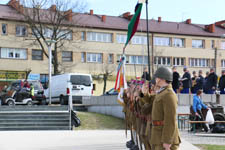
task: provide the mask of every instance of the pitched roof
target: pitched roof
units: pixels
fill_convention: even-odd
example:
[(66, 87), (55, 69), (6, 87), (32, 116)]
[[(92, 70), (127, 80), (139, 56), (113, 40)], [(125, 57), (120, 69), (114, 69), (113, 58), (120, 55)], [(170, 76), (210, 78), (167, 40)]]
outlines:
[[(172, 22), (164, 21), (158, 22), (158, 20), (154, 20), (150, 19), (152, 20), (148, 20), (149, 24), (149, 28), (150, 32), (155, 33), (169, 34), (184, 35), (198, 36), (215, 37), (219, 37), (224, 34), (225, 34), (225, 29), (221, 27), (217, 26), (215, 26), (215, 32), (213, 33), (209, 32), (205, 30), (205, 25), (197, 24), (188, 24), (185, 22)], [(83, 13), (85, 14), (79, 14), (73, 15), (73, 17), (74, 25), (83, 27), (94, 28), (100, 28), (116, 30), (125, 30), (126, 32), (129, 22), (129, 20), (120, 16), (106, 16), (106, 20), (102, 22), (102, 17), (103, 16), (94, 14), (94, 15), (87, 14)], [(6, 5), (0, 5), (0, 19), (14, 20), (19, 21), (24, 21), (23, 16), (16, 11), (15, 9), (10, 6)], [(138, 27), (138, 31), (142, 32), (146, 32), (146, 20), (142, 19), (141, 19)], [(65, 20), (64, 24), (69, 24), (69, 22)]]

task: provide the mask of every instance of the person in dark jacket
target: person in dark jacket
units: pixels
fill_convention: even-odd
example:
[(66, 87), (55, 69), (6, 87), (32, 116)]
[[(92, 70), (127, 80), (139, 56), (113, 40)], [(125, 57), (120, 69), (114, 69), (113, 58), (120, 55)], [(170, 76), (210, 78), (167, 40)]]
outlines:
[(206, 75), (204, 79), (203, 86), (203, 92), (206, 93), (206, 88), (205, 87), (207, 86), (205, 86), (208, 79), (209, 74), (209, 70), (208, 72), (207, 70)]
[(215, 73), (213, 68), (211, 68), (210, 71), (210, 73), (207, 79), (205, 86), (205, 90), (206, 94), (214, 94), (215, 91), (217, 86), (217, 78), (218, 78), (216, 74), (217, 73)]
[(191, 89), (191, 93), (195, 94), (197, 92), (196, 87), (197, 82), (196, 84), (197, 76), (197, 75), (196, 71), (193, 71), (192, 75), (193, 73), (193, 77), (191, 78), (192, 84)]
[(225, 94), (225, 89), (224, 91), (225, 87), (225, 69), (224, 71), (223, 69), (222, 74), (220, 78), (219, 83), (220, 94)]
[(182, 88), (181, 93), (186, 93), (186, 94), (190, 92), (191, 82), (191, 76), (187, 68), (186, 67), (183, 69), (184, 73), (182, 79), (179, 79), (182, 81), (182, 85), (183, 89)]
[(142, 75), (142, 79), (144, 79), (150, 81), (150, 77), (148, 72), (148, 68), (146, 67), (144, 67), (144, 70)]
[(196, 80), (196, 91), (201, 90), (203, 90), (204, 78), (202, 75), (202, 70), (199, 70), (199, 72), (198, 76)]
[(179, 80), (180, 76), (176, 69), (175, 65), (172, 69), (173, 71), (173, 76), (172, 87), (175, 93), (177, 93), (178, 88), (179, 90), (180, 81)]

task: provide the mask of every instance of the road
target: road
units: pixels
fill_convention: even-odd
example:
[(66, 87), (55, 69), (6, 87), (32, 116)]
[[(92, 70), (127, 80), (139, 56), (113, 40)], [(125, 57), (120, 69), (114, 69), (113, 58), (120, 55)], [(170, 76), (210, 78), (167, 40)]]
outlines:
[[(125, 150), (127, 149), (125, 145), (126, 141), (127, 141), (124, 130), (83, 130), (81, 131), (4, 131), (0, 132), (0, 150), (76, 150)], [(200, 150), (195, 147), (186, 141), (182, 140), (183, 141), (181, 145), (180, 150)]]

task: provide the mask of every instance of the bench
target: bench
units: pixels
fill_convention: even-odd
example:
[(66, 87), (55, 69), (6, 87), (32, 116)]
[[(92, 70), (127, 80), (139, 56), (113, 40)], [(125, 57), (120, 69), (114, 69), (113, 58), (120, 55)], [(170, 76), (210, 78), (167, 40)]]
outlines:
[(190, 113), (179, 113), (178, 116), (178, 128), (181, 129), (185, 129), (186, 120), (187, 122), (189, 119), (190, 114), (191, 115)]
[[(207, 121), (188, 121), (188, 123), (193, 125), (193, 132), (196, 133), (196, 129), (195, 128), (197, 123), (210, 123)], [(214, 121), (214, 123), (225, 123), (225, 121)], [(188, 129), (189, 129), (189, 125), (188, 124)], [(189, 131), (190, 131), (191, 130), (189, 130)]]

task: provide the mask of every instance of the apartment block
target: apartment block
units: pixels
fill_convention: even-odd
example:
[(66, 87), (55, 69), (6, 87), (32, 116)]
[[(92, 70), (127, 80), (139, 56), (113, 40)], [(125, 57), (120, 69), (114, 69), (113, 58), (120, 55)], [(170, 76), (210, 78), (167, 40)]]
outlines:
[[(190, 18), (183, 22), (174, 22), (164, 21), (160, 16), (157, 20), (148, 20), (149, 24), (149, 34), (151, 71), (155, 70), (162, 65), (170, 67), (176, 66), (181, 75), (184, 67), (188, 67), (191, 73), (193, 71), (203, 70), (204, 73), (212, 67), (216, 68), (217, 75), (221, 75), (221, 70), (225, 69), (225, 20), (216, 22), (209, 25), (193, 24)], [(124, 45), (127, 37), (127, 29), (129, 22), (132, 17), (131, 13), (127, 12), (119, 16), (108, 16), (95, 14), (93, 9), (90, 12), (76, 15), (72, 12), (70, 20), (76, 22), (72, 28), (72, 33), (68, 35), (66, 43), (60, 50), (58, 56), (60, 72), (63, 73), (71, 72), (84, 73), (89, 73), (96, 76), (102, 74), (107, 70), (112, 70), (114, 77), (116, 74), (116, 69), (123, 50)], [(31, 74), (43, 82), (47, 82), (48, 70), (48, 58), (46, 57), (38, 44), (34, 42), (31, 30), (21, 14), (19, 9), (10, 4), (4, 5), (0, 5), (0, 62), (0, 81), (8, 81), (24, 77), (24, 71), (31, 69)], [(126, 57), (126, 75), (132, 77), (141, 77), (144, 66), (148, 66), (147, 35), (146, 20), (141, 19), (136, 33), (128, 45), (125, 51)], [(46, 31), (46, 38), (52, 33)], [(112, 87), (112, 83), (108, 88)]]

